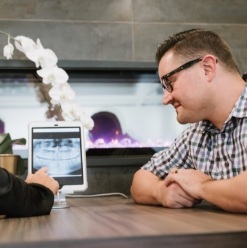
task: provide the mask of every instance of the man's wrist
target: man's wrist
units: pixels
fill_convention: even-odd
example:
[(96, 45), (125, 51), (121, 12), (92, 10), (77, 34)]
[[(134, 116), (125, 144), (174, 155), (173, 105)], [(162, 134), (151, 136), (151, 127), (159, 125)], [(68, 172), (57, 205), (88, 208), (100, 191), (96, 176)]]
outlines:
[(162, 201), (163, 203), (162, 198), (164, 198), (165, 192), (165, 188), (164, 181), (159, 179), (155, 184), (153, 188), (152, 196), (153, 198), (154, 204), (159, 205), (163, 205), (162, 203)]
[(207, 199), (208, 195), (210, 191), (210, 188), (212, 184), (215, 180), (211, 179), (209, 179), (205, 181), (201, 184), (201, 187), (199, 193), (198, 191), (200, 199)]

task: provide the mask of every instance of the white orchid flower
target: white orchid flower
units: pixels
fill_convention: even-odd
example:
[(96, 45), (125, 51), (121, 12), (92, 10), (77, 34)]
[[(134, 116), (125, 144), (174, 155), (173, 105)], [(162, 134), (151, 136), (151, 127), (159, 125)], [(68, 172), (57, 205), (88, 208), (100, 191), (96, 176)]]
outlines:
[(61, 103), (61, 107), (63, 111), (63, 114), (65, 118), (67, 117), (73, 120), (78, 120), (82, 122), (83, 126), (89, 130), (92, 130), (94, 123), (92, 119), (92, 118), (85, 114), (85, 113), (81, 108), (76, 102), (69, 101), (65, 101)]
[(60, 103), (61, 102), (54, 99), (51, 99), (50, 102), (52, 105), (59, 105)]
[(44, 49), (39, 39), (37, 39), (37, 41), (36, 48), (34, 49), (27, 50), (25, 54), (27, 58), (34, 62), (35, 63), (37, 68), (39, 67), (43, 68), (47, 68), (52, 67), (56, 65), (58, 61), (58, 59), (55, 53), (50, 49)]
[(94, 122), (92, 118), (87, 115), (87, 114), (83, 112), (79, 117), (79, 120), (82, 122), (83, 126), (89, 130), (92, 130), (94, 126)]
[(65, 101), (61, 102), (61, 107), (63, 111), (64, 114), (71, 119), (73, 119), (78, 120), (80, 115), (82, 112), (81, 108), (80, 107), (76, 102), (72, 101)]
[(16, 37), (15, 38), (15, 47), (20, 51), (25, 54), (28, 51), (36, 48), (36, 43), (31, 39), (27, 37), (23, 36), (18, 36)]
[(23, 36), (18, 36), (14, 38), (10, 36), (10, 34), (0, 31), (0, 35), (1, 34), (8, 36), (8, 44), (4, 47), (3, 51), (4, 55), (7, 59), (11, 59), (13, 55), (14, 47), (10, 42), (10, 39), (13, 39), (16, 47), (19, 51), (25, 54), (28, 59), (34, 62), (37, 68), (41, 67), (41, 69), (37, 71), (38, 75), (43, 78), (43, 84), (51, 84), (52, 86), (49, 92), (49, 96), (51, 97), (50, 104), (55, 105), (60, 104), (62, 111), (63, 116), (66, 116), (73, 120), (80, 120), (86, 129), (91, 130), (94, 125), (92, 118), (86, 115), (79, 105), (74, 102), (75, 93), (67, 82), (69, 78), (68, 74), (62, 69), (57, 66), (58, 59), (55, 53), (50, 49), (45, 49), (42, 45), (39, 39), (35, 42), (31, 39), (27, 37)]
[(3, 53), (4, 57), (8, 58), (6, 59), (11, 59), (13, 55), (14, 50), (14, 46), (9, 42), (3, 49)]
[(38, 70), (37, 69), (37, 74), (41, 77), (43, 78), (43, 83), (46, 84), (51, 84), (54, 86), (62, 84), (68, 81), (69, 77), (67, 73), (62, 69), (57, 67), (58, 66), (54, 66), (50, 68), (45, 68)]
[(42, 68), (46, 68), (50, 67), (55, 66), (58, 60), (55, 54), (52, 50), (48, 49), (36, 49), (38, 50), (29, 51), (26, 53), (26, 57), (35, 63), (36, 67), (37, 68), (41, 67)]
[(54, 86), (50, 89), (49, 94), (49, 95), (54, 101), (59, 102), (69, 100), (73, 100), (75, 97), (75, 93), (67, 82), (65, 83), (60, 85)]
[(15, 39), (15, 44), (18, 50), (19, 50), (25, 54), (28, 59), (34, 62), (37, 68), (41, 67), (44, 68), (51, 67), (56, 65), (58, 60), (56, 54), (50, 49), (45, 49), (42, 45), (39, 39), (38, 38), (36, 43), (31, 39), (27, 37), (23, 36), (17, 36)]

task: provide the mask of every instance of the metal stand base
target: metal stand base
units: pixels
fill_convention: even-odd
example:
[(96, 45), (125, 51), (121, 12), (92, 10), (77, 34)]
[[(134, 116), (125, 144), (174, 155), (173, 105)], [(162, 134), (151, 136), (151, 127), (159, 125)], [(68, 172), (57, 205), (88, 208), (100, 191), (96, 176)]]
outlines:
[(68, 206), (66, 201), (66, 197), (65, 195), (58, 192), (55, 196), (54, 200), (54, 204), (52, 208), (54, 209), (69, 208), (69, 206)]

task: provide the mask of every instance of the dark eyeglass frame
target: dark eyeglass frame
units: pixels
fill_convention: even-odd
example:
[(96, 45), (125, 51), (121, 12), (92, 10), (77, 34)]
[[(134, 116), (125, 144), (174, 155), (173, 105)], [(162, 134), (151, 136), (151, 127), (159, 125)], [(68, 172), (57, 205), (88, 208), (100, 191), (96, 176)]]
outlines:
[(169, 80), (168, 82), (168, 78), (173, 75), (183, 70), (188, 68), (197, 63), (201, 61), (204, 58), (200, 57), (202, 58), (198, 58), (188, 62), (184, 64), (167, 74), (161, 77), (160, 81), (163, 89), (164, 89), (171, 93), (173, 90), (173, 88), (170, 82)]

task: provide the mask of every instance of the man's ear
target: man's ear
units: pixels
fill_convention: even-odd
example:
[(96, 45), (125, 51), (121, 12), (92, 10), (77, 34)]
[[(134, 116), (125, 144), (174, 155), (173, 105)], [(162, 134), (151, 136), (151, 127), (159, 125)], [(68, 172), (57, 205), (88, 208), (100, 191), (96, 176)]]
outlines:
[(212, 55), (207, 55), (203, 58), (202, 63), (204, 70), (205, 76), (207, 77), (208, 81), (212, 81), (212, 79), (213, 79), (216, 72), (216, 65), (218, 62), (216, 57)]

